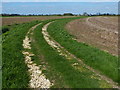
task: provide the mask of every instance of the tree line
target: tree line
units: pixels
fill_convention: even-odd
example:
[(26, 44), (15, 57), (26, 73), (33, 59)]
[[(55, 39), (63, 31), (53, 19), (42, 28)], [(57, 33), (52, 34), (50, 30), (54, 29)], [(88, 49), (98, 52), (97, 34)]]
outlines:
[(26, 14), (28, 15), (20, 14), (6, 14), (4, 13), (5, 14), (0, 14), (0, 16), (116, 16), (120, 15), (120, 14), (115, 14), (105, 13), (101, 14), (103, 13), (90, 14), (89, 14), (86, 12), (82, 13), (84, 14), (74, 14), (70, 13), (58, 14), (45, 14), (47, 15), (41, 14)]

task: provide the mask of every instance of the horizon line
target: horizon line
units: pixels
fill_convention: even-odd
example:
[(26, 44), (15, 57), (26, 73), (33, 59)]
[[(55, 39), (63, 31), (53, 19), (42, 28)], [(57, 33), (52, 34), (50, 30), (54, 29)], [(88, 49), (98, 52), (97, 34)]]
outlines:
[[(109, 2), (115, 2), (115, 3), (119, 3), (120, 1), (110, 1), (108, 2), (107, 0), (106, 2), (103, 1), (89, 1), (88, 3), (92, 2), (92, 3), (99, 3), (99, 2), (109, 3)], [(60, 3), (60, 2), (64, 2), (64, 1), (59, 1), (59, 2), (58, 1), (50, 1), (49, 3), (56, 2)], [(28, 1), (19, 1), (18, 3), (24, 3), (24, 2), (28, 2), (29, 3)], [(2, 1), (2, 3), (12, 3), (12, 2)], [(85, 1), (74, 1), (74, 2), (84, 2), (87, 3), (87, 1), (86, 2)], [(38, 2), (38, 1), (31, 1), (33, 3), (33, 2)], [(48, 1), (42, 1), (42, 2), (48, 2)], [(73, 1), (69, 1), (69, 2), (73, 2)], [(66, 1), (66, 2), (68, 2)], [(40, 1), (39, 1), (40, 2)], [(17, 3), (17, 2), (16, 3)]]

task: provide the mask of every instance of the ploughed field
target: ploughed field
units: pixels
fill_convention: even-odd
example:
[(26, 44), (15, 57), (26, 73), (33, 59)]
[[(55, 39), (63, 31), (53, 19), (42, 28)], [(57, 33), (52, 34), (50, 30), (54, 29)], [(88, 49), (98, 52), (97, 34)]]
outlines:
[(76, 37), (77, 41), (81, 42), (85, 42), (86, 43), (94, 46), (110, 53), (114, 55), (118, 55), (118, 17), (108, 17), (102, 16), (104, 17), (90, 17), (82, 19), (78, 19), (68, 23), (66, 26), (67, 29), (69, 33), (70, 33)]
[[(96, 18), (99, 20), (100, 17), (86, 17), (86, 16), (81, 16), (82, 17), (62, 18), (63, 19), (37, 20), (37, 21), (27, 22), (28, 23), (14, 24), (7, 27), (9, 30), (7, 31), (8, 30), (3, 27), (3, 29), (2, 30), (6, 30), (2, 35), (2, 40), (1, 42), (0, 45), (2, 45), (2, 86), (3, 88), (120, 88), (119, 85), (120, 85), (120, 78), (118, 69), (118, 57), (117, 56), (114, 56), (113, 55), (93, 46), (93, 45), (89, 45), (88, 42), (83, 43), (83, 41), (82, 42), (81, 41), (79, 42), (77, 41), (75, 36), (76, 34), (73, 34), (73, 33), (77, 32), (79, 36), (80, 34), (81, 33), (81, 35), (85, 35), (87, 38), (91, 38), (93, 41), (92, 36), (94, 36), (95, 39), (97, 39), (97, 33), (99, 37), (99, 32), (102, 34), (107, 37), (107, 35), (103, 32), (108, 33), (108, 30), (110, 33), (115, 38), (117, 33), (117, 30), (105, 29), (106, 31), (99, 31), (99, 30), (95, 32), (96, 29), (93, 30), (93, 31), (91, 29), (89, 30), (87, 29), (88, 28), (88, 25), (85, 22), (87, 19), (89, 22), (86, 22), (89, 23), (90, 26), (89, 26), (90, 28), (93, 28), (93, 25), (94, 25), (94, 29), (96, 26), (100, 28), (100, 30), (101, 30), (100, 26), (97, 26), (96, 23), (98, 23), (98, 21), (96, 20)], [(82, 25), (81, 25), (82, 29), (80, 27), (73, 28), (73, 26), (81, 24), (82, 21)], [(116, 44), (117, 41), (115, 39), (114, 42), (109, 40), (109, 38), (106, 38), (106, 40), (109, 40), (111, 44), (112, 42)], [(84, 29), (83, 31), (86, 31), (83, 33), (83, 32), (80, 32), (78, 33), (78, 31)], [(95, 32), (96, 34), (91, 35), (91, 32), (94, 33)], [(93, 24), (93, 18), (95, 18), (94, 20), (95, 24)], [(86, 36), (86, 35), (91, 35), (91, 37)], [(114, 22), (114, 20), (113, 19), (111, 19)], [(106, 24), (104, 28), (106, 28)], [(73, 32), (72, 29), (74, 29)], [(112, 26), (111, 24), (110, 26)], [(79, 29), (77, 30), (77, 28)], [(68, 31), (70, 31), (70, 33)], [(112, 38), (112, 40), (114, 39)], [(101, 39), (101, 41), (103, 40)], [(96, 42), (98, 41), (96, 40)], [(71, 31), (72, 31), (72, 34)], [(110, 38), (111, 38), (109, 35)]]
[(2, 17), (2, 24), (4, 25), (8, 25), (15, 24), (28, 22), (38, 20), (44, 20), (53, 19), (66, 18), (73, 17), (71, 16), (32, 16), (30, 17)]

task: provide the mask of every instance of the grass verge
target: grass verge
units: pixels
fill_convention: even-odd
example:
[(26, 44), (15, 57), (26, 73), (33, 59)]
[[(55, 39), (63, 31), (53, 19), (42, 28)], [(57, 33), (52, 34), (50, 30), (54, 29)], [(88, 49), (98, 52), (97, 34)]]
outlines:
[(113, 56), (110, 54), (103, 51), (92, 46), (90, 46), (84, 43), (80, 43), (75, 40), (73, 40), (74, 36), (70, 35), (65, 28), (65, 25), (72, 20), (75, 20), (73, 19), (61, 19), (63, 20), (59, 20), (53, 23), (48, 27), (48, 31), (51, 36), (59, 43), (68, 50), (68, 51), (76, 56), (82, 60), (88, 65), (92, 67), (97, 70), (101, 71), (102, 74), (104, 74), (110, 78), (111, 78), (115, 81), (117, 82), (119, 81), (118, 78), (118, 58), (114, 56)]
[(28, 23), (17, 25), (13, 25), (10, 27), (10, 31), (7, 32), (2, 35), (3, 36), (2, 47), (2, 58), (3, 56), (2, 61), (2, 88), (23, 88), (28, 87), (29, 77), (27, 70), (28, 69), (25, 63), (23, 53), (22, 55), (23, 48), (22, 43), (23, 45), (23, 39), (24, 39), (27, 32), (30, 28), (38, 23), (37, 21), (29, 23)]

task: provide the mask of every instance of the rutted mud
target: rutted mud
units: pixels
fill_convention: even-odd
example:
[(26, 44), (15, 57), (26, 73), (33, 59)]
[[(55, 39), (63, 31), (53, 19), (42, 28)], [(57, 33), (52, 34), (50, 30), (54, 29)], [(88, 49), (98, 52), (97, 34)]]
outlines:
[(76, 36), (77, 41), (79, 42), (83, 42), (94, 46), (110, 53), (117, 56), (118, 54), (118, 17), (88, 17), (90, 18), (78, 19), (80, 20), (75, 20), (67, 24), (66, 27), (68, 31), (71, 34), (75, 36)]

